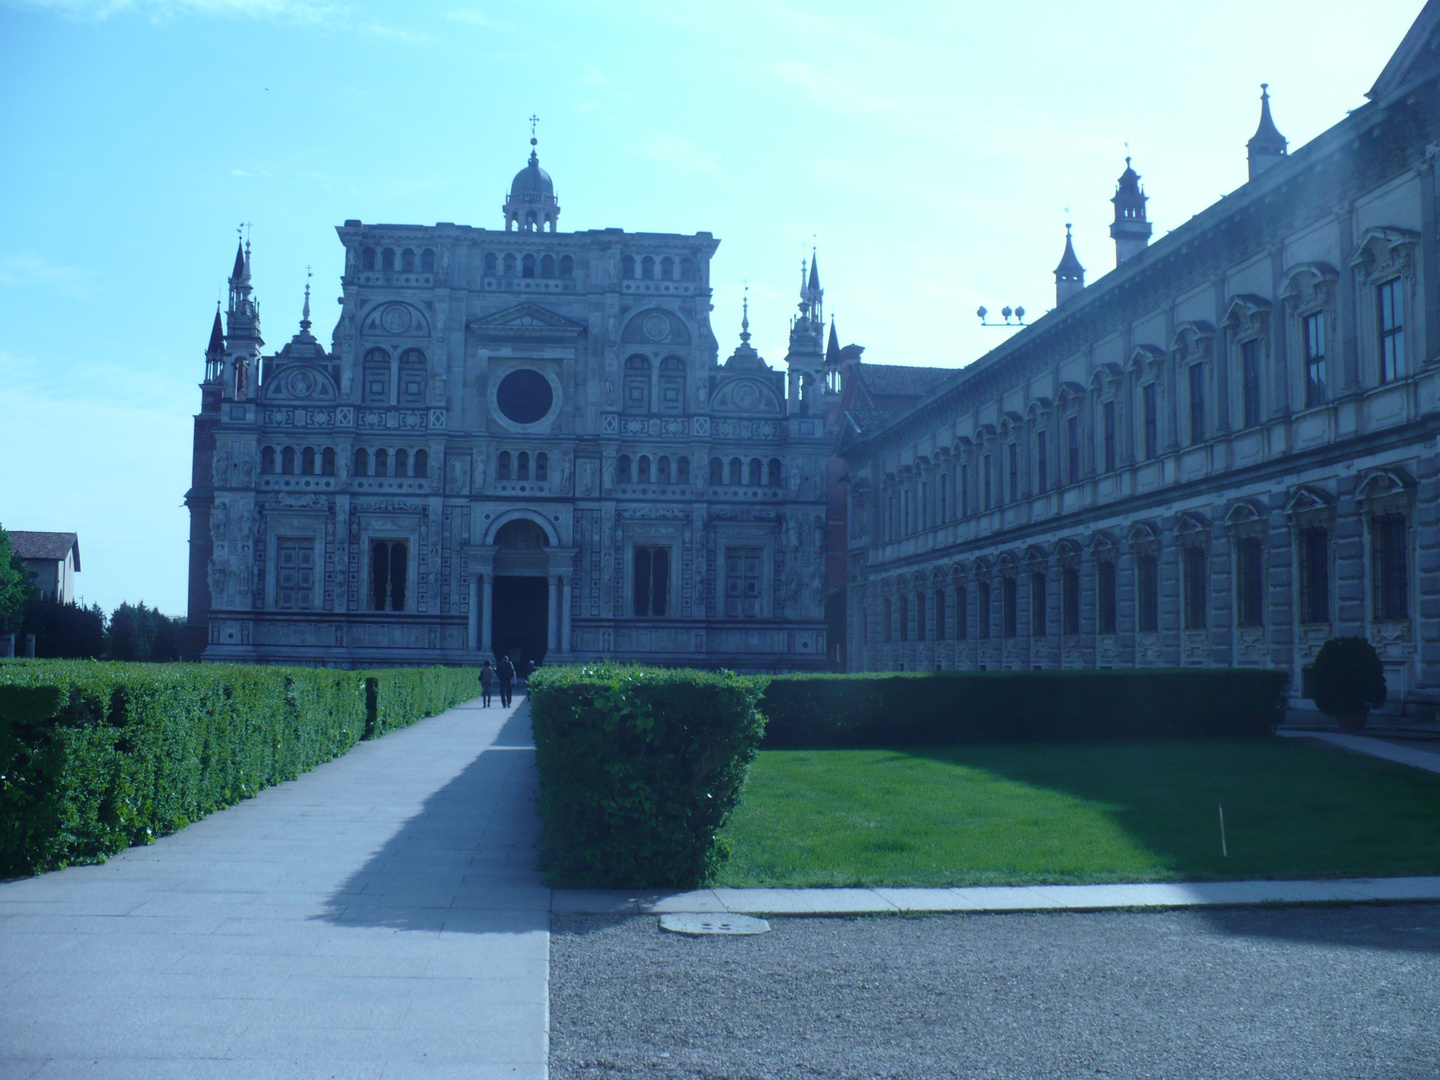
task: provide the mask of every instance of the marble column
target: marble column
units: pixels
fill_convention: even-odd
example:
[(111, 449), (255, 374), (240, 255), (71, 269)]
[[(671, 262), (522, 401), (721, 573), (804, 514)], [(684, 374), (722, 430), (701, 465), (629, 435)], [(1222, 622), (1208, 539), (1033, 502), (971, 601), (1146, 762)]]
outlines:
[(490, 599), (492, 591), (491, 575), (482, 575), (479, 579), (479, 602), (481, 622), (480, 643), (480, 651), (487, 651), (491, 648), (492, 636), (492, 615)]
[(561, 652), (569, 655), (571, 648), (572, 576), (564, 575), (560, 578), (561, 586), (560, 629)]
[(481, 579), (477, 576), (471, 576), (469, 583), (469, 614), (467, 643), (471, 649), (478, 651), (481, 646), (479, 637), (480, 629), (480, 615)]
[(558, 652), (559, 628), (559, 618), (558, 613), (560, 589), (559, 585), (560, 579), (558, 575), (550, 574), (547, 578), (547, 652), (552, 653)]

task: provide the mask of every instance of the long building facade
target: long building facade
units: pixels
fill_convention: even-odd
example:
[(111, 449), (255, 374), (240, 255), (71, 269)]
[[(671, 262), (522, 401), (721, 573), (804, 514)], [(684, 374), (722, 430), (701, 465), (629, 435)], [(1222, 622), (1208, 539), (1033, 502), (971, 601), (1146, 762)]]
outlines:
[(797, 670), (825, 664), (825, 536), (827, 441), (822, 407), (822, 293), (814, 266), (803, 282), (784, 370), (771, 369), (749, 344), (748, 319), (735, 352), (722, 364), (710, 324), (712, 236), (600, 230), (562, 233), (553, 183), (533, 151), (506, 198), (503, 229), (346, 223), (337, 230), (346, 252), (341, 313), (328, 350), (312, 335), (308, 288), (300, 330), (276, 353), (264, 352), (248, 242), (236, 253), (225, 320), (216, 313), (196, 420), (190, 507), (189, 652), (204, 659), (337, 665), (466, 663), (503, 653), (518, 661), (600, 658), (758, 670)]
[(1440, 272), (1435, 161), (1440, 139), (1440, 5), (1426, 8), (1359, 110), (1291, 155), (1262, 94), (1260, 127), (1249, 143), (1250, 179), (1244, 186), (1152, 245), (1140, 179), (1128, 164), (1114, 195), (1117, 268), (1089, 285), (1068, 235), (1053, 310), (907, 408), (852, 418), (842, 452), (847, 464), (846, 662), (851, 670), (981, 670), (1172, 665), (1275, 667), (1291, 671), (1291, 706), (1308, 709), (1307, 672), (1322, 641), (1337, 635), (1361, 634), (1376, 644), (1386, 666), (1391, 712), (1433, 717), (1440, 689)]

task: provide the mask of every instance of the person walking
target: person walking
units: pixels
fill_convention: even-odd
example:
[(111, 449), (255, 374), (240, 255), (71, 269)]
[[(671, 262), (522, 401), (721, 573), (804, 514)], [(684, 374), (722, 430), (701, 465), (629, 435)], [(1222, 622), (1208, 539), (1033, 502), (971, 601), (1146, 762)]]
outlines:
[(486, 659), (482, 665), (479, 675), (482, 693), (482, 706), (487, 708), (491, 706), (491, 700), (496, 680), (496, 674), (490, 660)]
[(501, 706), (507, 708), (511, 706), (513, 681), (516, 673), (513, 665), (508, 656), (501, 655), (497, 670), (501, 702)]

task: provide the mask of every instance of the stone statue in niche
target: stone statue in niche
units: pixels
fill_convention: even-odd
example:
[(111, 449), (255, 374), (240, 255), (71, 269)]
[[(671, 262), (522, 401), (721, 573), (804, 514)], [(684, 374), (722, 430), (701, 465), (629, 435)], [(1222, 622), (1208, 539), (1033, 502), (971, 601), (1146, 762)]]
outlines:
[(214, 456), (212, 466), (213, 480), (216, 485), (222, 485), (227, 482), (229, 469), (229, 444), (221, 444), (217, 449)]
[(447, 247), (441, 247), (439, 255), (439, 276), (441, 281), (447, 281), (448, 279), (451, 258), (449, 248)]
[(223, 543), (227, 538), (229, 518), (229, 509), (225, 503), (219, 503), (214, 508), (211, 518), (211, 532), (213, 541), (218, 544)]
[(348, 278), (352, 276), (358, 271), (357, 258), (357, 250), (353, 247), (347, 247), (346, 251), (345, 268), (345, 274)]
[(570, 487), (572, 475), (572, 459), (567, 456), (562, 461), (560, 472), (559, 485), (559, 491), (562, 493), (568, 493), (571, 489)]
[(614, 406), (616, 400), (615, 383), (613, 378), (607, 378), (604, 383), (604, 402), (606, 406)]
[(579, 464), (579, 494), (587, 496), (594, 494), (594, 471), (592, 461), (586, 459)]
[(472, 492), (481, 492), (485, 489), (486, 477), (486, 460), (483, 454), (477, 454), (472, 457)]

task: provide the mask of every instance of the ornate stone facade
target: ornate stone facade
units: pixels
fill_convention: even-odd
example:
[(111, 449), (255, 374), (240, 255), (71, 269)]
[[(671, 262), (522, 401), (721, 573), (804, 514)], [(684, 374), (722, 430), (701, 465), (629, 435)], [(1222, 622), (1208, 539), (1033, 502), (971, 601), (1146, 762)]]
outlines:
[(847, 658), (850, 670), (1013, 669), (1149, 665), (1270, 666), (1292, 671), (1291, 705), (1309, 709), (1304, 676), (1322, 640), (1360, 633), (1376, 644), (1386, 664), (1391, 710), (1432, 717), (1440, 692), (1440, 264), (1435, 159), (1440, 139), (1437, 9), (1429, 5), (1360, 109), (1290, 156), (1264, 101), (1246, 185), (1148, 247), (1143, 194), (1128, 163), (1116, 199), (1117, 269), (1088, 286), (1068, 245), (1055, 309), (910, 407), (855, 427), (843, 454), (849, 464)]
[(328, 353), (310, 333), (308, 290), (300, 333), (276, 355), (264, 356), (247, 244), (237, 254), (225, 327), (216, 316), (196, 427), (191, 507), (190, 651), (207, 659), (346, 665), (469, 663), (503, 651), (523, 661), (600, 658), (758, 670), (802, 669), (824, 664), (824, 538), (827, 442), (814, 389), (822, 364), (819, 281), (806, 283), (785, 372), (770, 369), (747, 341), (722, 365), (710, 324), (709, 264), (718, 242), (708, 233), (557, 232), (553, 185), (533, 155), (512, 186), (503, 231), (443, 224), (427, 227), (346, 223), (337, 230), (346, 253), (341, 315)]

